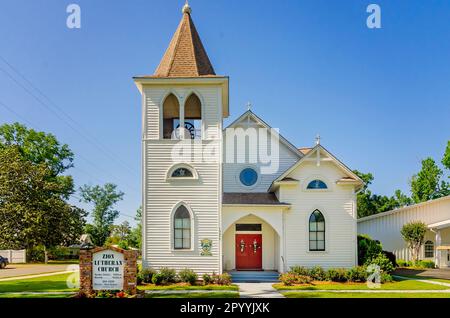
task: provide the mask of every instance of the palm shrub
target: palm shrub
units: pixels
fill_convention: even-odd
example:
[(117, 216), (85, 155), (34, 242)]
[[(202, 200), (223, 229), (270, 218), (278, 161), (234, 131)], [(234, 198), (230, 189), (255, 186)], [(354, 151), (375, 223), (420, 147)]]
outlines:
[(326, 280), (332, 281), (335, 282), (346, 282), (347, 280), (347, 270), (342, 268), (338, 269), (329, 269), (326, 273)]
[(181, 281), (187, 283), (188, 283), (191, 285), (195, 285), (196, 282), (198, 278), (198, 275), (192, 270), (186, 268), (178, 273), (178, 275)]
[(156, 273), (156, 271), (150, 268), (140, 269), (138, 267), (138, 271), (137, 278), (138, 284), (143, 283), (152, 283), (152, 279), (153, 277)]
[(316, 266), (309, 270), (309, 276), (313, 279), (317, 281), (323, 281), (327, 279), (327, 274), (325, 270), (321, 267), (320, 266)]
[(357, 266), (348, 270), (346, 275), (349, 282), (364, 282), (366, 281), (368, 276), (367, 269), (365, 266)]
[(204, 285), (208, 285), (214, 283), (214, 280), (212, 276), (206, 273), (202, 275), (202, 277)]
[(301, 266), (292, 266), (289, 272), (298, 274), (299, 275), (310, 276), (310, 270), (308, 268)]

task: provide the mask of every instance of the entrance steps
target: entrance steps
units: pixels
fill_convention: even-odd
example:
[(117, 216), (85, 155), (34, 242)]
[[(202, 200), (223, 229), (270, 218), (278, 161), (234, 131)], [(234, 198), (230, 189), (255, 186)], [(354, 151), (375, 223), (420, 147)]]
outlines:
[(279, 282), (279, 273), (275, 271), (229, 271), (228, 273), (231, 275), (233, 283), (249, 283), (270, 282), (274, 283)]

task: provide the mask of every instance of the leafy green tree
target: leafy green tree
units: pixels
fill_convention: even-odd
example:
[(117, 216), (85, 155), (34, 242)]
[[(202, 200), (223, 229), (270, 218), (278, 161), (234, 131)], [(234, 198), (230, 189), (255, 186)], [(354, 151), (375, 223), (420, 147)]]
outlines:
[(389, 197), (384, 195), (373, 194), (368, 188), (374, 179), (373, 175), (370, 173), (364, 173), (354, 170), (353, 172), (361, 178), (365, 183), (365, 185), (362, 189), (357, 196), (358, 216), (359, 218), (387, 211), (407, 205), (411, 204), (412, 200), (404, 194), (399, 190), (396, 190), (394, 196)]
[(404, 225), (401, 230), (401, 234), (404, 240), (407, 244), (411, 251), (413, 259), (416, 263), (419, 259), (421, 246), (423, 245), (427, 228), (426, 224), (420, 221), (414, 221), (416, 222), (411, 222)]
[(93, 243), (98, 246), (103, 246), (110, 235), (114, 221), (119, 216), (119, 211), (114, 209), (114, 205), (123, 199), (124, 193), (117, 190), (117, 186), (114, 184), (108, 183), (103, 186), (98, 185), (94, 186), (85, 185), (79, 188), (83, 202), (88, 203), (92, 203), (94, 206), (92, 213), (93, 223), (87, 225), (85, 231), (91, 235)]
[(62, 194), (63, 185), (52, 178), (53, 172), (44, 162), (37, 164), (25, 159), (22, 154), (19, 146), (3, 146), (0, 150), (0, 245), (12, 248), (25, 248), (29, 249), (41, 245), (46, 249), (62, 244), (66, 245), (74, 243), (78, 240), (84, 227), (86, 214), (83, 210), (66, 203)]
[(142, 206), (141, 206), (137, 209), (136, 213), (135, 220), (137, 224), (135, 228), (133, 228), (130, 237), (130, 246), (140, 249), (141, 249), (142, 239)]
[(25, 126), (19, 123), (5, 124), (0, 127), (0, 149), (14, 145), (18, 147), (21, 157), (36, 164), (44, 163), (49, 167), (50, 172), (47, 178), (54, 179), (62, 185), (58, 190), (64, 195), (66, 199), (73, 193), (74, 185), (72, 177), (62, 175), (65, 171), (73, 166), (74, 154), (69, 148), (67, 144), (60, 144), (54, 135), (29, 129)]
[(422, 167), (418, 174), (414, 175), (411, 180), (411, 187), (412, 197), (415, 203), (418, 203), (426, 201), (437, 198), (442, 196), (441, 188), (440, 185), (444, 187), (445, 192), (445, 184), (440, 184), (440, 179), (443, 173), (441, 169), (437, 165), (433, 158), (428, 158), (422, 160)]
[(445, 151), (444, 156), (442, 160), (442, 164), (448, 169), (450, 169), (450, 139), (447, 143), (447, 146)]

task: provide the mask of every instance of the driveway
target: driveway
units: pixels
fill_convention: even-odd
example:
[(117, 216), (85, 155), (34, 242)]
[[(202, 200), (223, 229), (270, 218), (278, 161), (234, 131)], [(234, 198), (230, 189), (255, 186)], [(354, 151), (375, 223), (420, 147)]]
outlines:
[(0, 269), (0, 279), (5, 278), (19, 276), (24, 276), (55, 272), (60, 272), (67, 271), (70, 267), (76, 266), (78, 265), (58, 264), (52, 264), (48, 265), (42, 264), (10, 264), (4, 269)]
[(392, 274), (400, 276), (405, 275), (412, 275), (420, 277), (428, 278), (443, 279), (450, 280), (450, 268), (432, 269), (421, 270), (411, 269), (402, 268), (400, 269), (396, 269), (394, 273)]

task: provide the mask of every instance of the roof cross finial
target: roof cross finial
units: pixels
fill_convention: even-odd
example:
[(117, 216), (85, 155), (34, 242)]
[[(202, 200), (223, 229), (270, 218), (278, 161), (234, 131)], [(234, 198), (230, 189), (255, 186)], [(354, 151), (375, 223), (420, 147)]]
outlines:
[(248, 102), (247, 105), (247, 111), (251, 111), (252, 104), (250, 103), (252, 102)]
[(316, 140), (316, 145), (320, 145), (321, 136), (318, 134), (317, 133)]
[(190, 6), (189, 5), (188, 0), (186, 0), (185, 3), (185, 4), (182, 9), (182, 12), (183, 14), (188, 13), (186, 14), (191, 14), (192, 10)]

